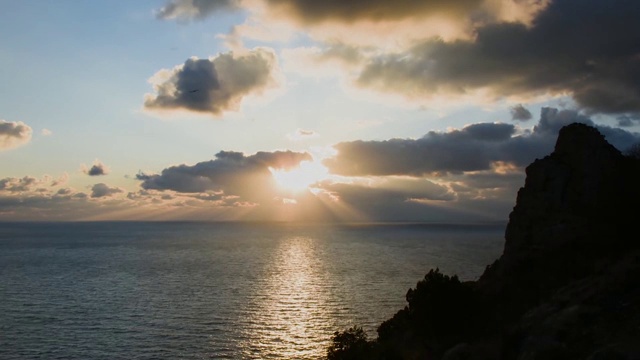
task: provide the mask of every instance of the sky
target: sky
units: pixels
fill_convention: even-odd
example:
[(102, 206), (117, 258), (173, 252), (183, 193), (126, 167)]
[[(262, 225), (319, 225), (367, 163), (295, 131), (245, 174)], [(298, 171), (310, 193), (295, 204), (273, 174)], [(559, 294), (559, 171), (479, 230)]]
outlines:
[(623, 153), (640, 139), (640, 2), (631, 0), (351, 0), (129, 0), (89, 1), (0, 0), (0, 221), (74, 221), (129, 220), (403, 222), (472, 223), (506, 221), (525, 178), (526, 165), (551, 153), (560, 127), (576, 121), (594, 126)]

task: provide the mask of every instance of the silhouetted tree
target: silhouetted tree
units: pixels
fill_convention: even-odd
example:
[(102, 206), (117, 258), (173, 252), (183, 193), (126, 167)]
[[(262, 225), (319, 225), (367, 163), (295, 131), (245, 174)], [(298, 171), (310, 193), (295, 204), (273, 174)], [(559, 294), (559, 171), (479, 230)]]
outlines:
[(448, 349), (458, 344), (472, 339), (485, 319), (480, 318), (484, 312), (480, 297), (470, 283), (462, 283), (457, 276), (448, 276), (440, 273), (439, 269), (432, 269), (425, 276), (423, 280), (419, 281), (414, 289), (409, 289), (406, 295), (408, 305), (378, 327), (378, 338), (369, 342), (365, 333), (360, 327), (353, 327), (343, 332), (335, 332), (327, 352), (327, 360), (384, 359), (428, 359), (439, 358)]
[(383, 358), (428, 358), (441, 355), (444, 351), (460, 342), (467, 341), (478, 325), (478, 312), (480, 305), (479, 298), (469, 284), (460, 282), (457, 276), (448, 276), (440, 273), (439, 269), (432, 270), (417, 285), (415, 289), (410, 289), (407, 293), (406, 297), (408, 304), (404, 309), (395, 314), (393, 318), (382, 323), (378, 329), (378, 344), (383, 353)]
[(354, 326), (342, 332), (335, 332), (331, 339), (332, 343), (329, 347), (327, 353), (327, 360), (345, 360), (370, 359), (372, 355), (372, 344), (368, 342), (366, 334), (362, 328), (357, 326)]

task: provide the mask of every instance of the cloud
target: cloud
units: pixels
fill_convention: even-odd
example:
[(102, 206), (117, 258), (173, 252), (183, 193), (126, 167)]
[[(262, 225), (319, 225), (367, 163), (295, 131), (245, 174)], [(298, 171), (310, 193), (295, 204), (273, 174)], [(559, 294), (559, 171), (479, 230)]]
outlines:
[(69, 178), (69, 176), (67, 173), (63, 173), (61, 176), (56, 179), (53, 179), (51, 182), (50, 186), (53, 187), (63, 185), (67, 183)]
[[(216, 14), (216, 10), (242, 8), (248, 16), (244, 24), (235, 25), (225, 38), (228, 46), (235, 47), (242, 43), (242, 38), (263, 41), (287, 41), (302, 33), (312, 39), (323, 42), (335, 42), (337, 38), (343, 43), (361, 45), (365, 44), (383, 48), (395, 48), (405, 46), (425, 37), (437, 36), (445, 39), (466, 38), (472, 37), (475, 29), (473, 24), (484, 24), (499, 21), (519, 22), (529, 24), (534, 16), (548, 4), (549, 0), (437, 0), (423, 1), (405, 0), (393, 1), (375, 0), (371, 1), (359, 0), (346, 1), (334, 0), (319, 2), (311, 0), (240, 0), (236, 2), (224, 2), (220, 5), (190, 1), (180, 2), (183, 8), (182, 17), (172, 17), (181, 20), (197, 19)], [(173, 9), (176, 1), (172, 1), (164, 8)]]
[(265, 0), (272, 12), (278, 15), (293, 18), (304, 24), (311, 24), (330, 21), (351, 23), (364, 20), (373, 21), (395, 20), (418, 17), (438, 15), (443, 16), (464, 16), (472, 14), (480, 9), (484, 1), (480, 0), (442, 0), (428, 1), (400, 0), (391, 2), (383, 0), (355, 0), (349, 1), (333, 0), (320, 2), (312, 0)]
[(29, 142), (32, 136), (32, 128), (22, 122), (11, 122), (3, 120), (0, 120), (0, 151), (15, 148), (23, 145)]
[(41, 131), (41, 135), (44, 136), (50, 136), (54, 133), (51, 130), (44, 128)]
[[(333, 211), (352, 220), (361, 221), (415, 221), (450, 222), (454, 219), (458, 222), (489, 221), (504, 220), (509, 210), (513, 205), (512, 200), (504, 202), (504, 195), (496, 198), (482, 198), (469, 199), (460, 196), (446, 186), (433, 183), (425, 179), (414, 179), (415, 184), (405, 184), (411, 187), (404, 189), (384, 186), (385, 184), (370, 185), (359, 183), (340, 183), (324, 184), (322, 188), (333, 196), (333, 205), (340, 203), (349, 211), (344, 213), (337, 212), (334, 207)], [(421, 182), (429, 185), (422, 187), (414, 187)], [(325, 201), (331, 210), (332, 201)], [(321, 193), (317, 198), (323, 198)]]
[(77, 202), (86, 198), (86, 194), (76, 191), (71, 188), (54, 188), (61, 183), (57, 181), (51, 181), (51, 177), (46, 175), (40, 179), (32, 176), (27, 175), (19, 178), (11, 177), (0, 179), (0, 217), (4, 220), (52, 220), (64, 218), (68, 220), (74, 220), (74, 216), (81, 216), (87, 209)]
[(297, 129), (296, 134), (298, 134), (300, 136), (314, 136), (317, 134), (314, 132), (309, 130)]
[[(352, 23), (358, 21), (375, 21), (394, 20), (437, 15), (444, 16), (467, 16), (479, 10), (486, 1), (482, 0), (441, 0), (417, 2), (410, 0), (400, 0), (393, 2), (382, 0), (352, 0), (347, 2), (339, 0), (332, 0), (320, 2), (309, 0), (263, 0), (260, 5), (266, 6), (271, 14), (283, 18), (289, 18), (306, 25), (323, 22), (341, 22)], [(172, 0), (157, 12), (157, 17), (163, 19), (199, 19), (214, 14), (217, 10), (234, 9), (241, 6), (240, 1), (226, 0)], [(255, 3), (246, 3), (245, 7), (255, 6)]]
[(351, 26), (364, 23), (386, 23), (410, 20), (424, 21), (426, 18), (432, 21), (442, 18), (461, 21), (485, 22), (497, 19), (528, 22), (534, 14), (544, 8), (549, 1), (545, 0), (438, 0), (427, 1), (401, 0), (392, 2), (381, 0), (353, 0), (349, 1), (333, 0), (320, 2), (312, 0), (272, 0), (238, 1), (227, 0), (211, 1), (185, 0), (172, 0), (157, 13), (159, 18), (169, 19), (176, 18), (185, 20), (202, 18), (213, 14), (218, 10), (244, 8), (257, 15), (272, 19), (291, 21), (305, 28), (322, 24), (347, 24)]
[(209, 113), (219, 117), (223, 112), (238, 110), (241, 102), (246, 96), (263, 94), (267, 89), (277, 87), (279, 82), (279, 72), (275, 54), (272, 50), (264, 48), (258, 48), (239, 53), (229, 52), (206, 59), (190, 58), (183, 64), (170, 69), (164, 69), (158, 72), (149, 80), (154, 86), (155, 94), (146, 94), (144, 104), (146, 109), (155, 111), (166, 110), (184, 110), (203, 113)]
[(391, 177), (373, 178), (364, 183), (352, 183), (348, 184), (342, 183), (334, 183), (329, 185), (325, 185), (321, 188), (335, 191), (341, 194), (346, 192), (339, 190), (341, 188), (360, 189), (365, 192), (371, 189), (378, 191), (386, 197), (391, 197), (400, 199), (403, 201), (414, 199), (444, 201), (450, 201), (455, 199), (455, 195), (448, 187), (425, 178)]
[(26, 192), (31, 191), (39, 184), (43, 183), (36, 178), (30, 176), (26, 176), (22, 178), (17, 178), (9, 177), (0, 179), (0, 191), (4, 191), (13, 193), (20, 192)]
[(304, 47), (300, 47), (289, 49), (284, 49), (281, 54), (285, 71), (295, 72), (308, 77), (321, 78), (340, 76), (345, 74), (349, 74), (353, 72), (357, 73), (371, 54), (375, 52), (374, 48), (367, 48), (352, 46), (336, 42), (332, 42), (322, 46)]
[(532, 119), (532, 115), (530, 111), (520, 104), (518, 104), (510, 109), (512, 120), (517, 121), (527, 121), (531, 119)]
[(626, 115), (622, 115), (617, 117), (617, 125), (620, 127), (630, 127), (636, 125), (636, 123), (640, 123), (640, 114), (636, 115), (632, 115), (634, 116)]
[(194, 19), (202, 19), (219, 11), (226, 10), (231, 10), (238, 7), (238, 1), (232, 0), (172, 0), (156, 12), (156, 17), (160, 19), (175, 19), (184, 21)]
[(444, 133), (431, 131), (419, 139), (394, 139), (382, 141), (355, 141), (336, 144), (337, 155), (323, 161), (332, 173), (348, 176), (376, 176), (405, 175), (418, 177), (428, 175), (442, 176), (451, 173), (473, 172), (490, 170), (498, 163), (512, 164), (517, 167), (524, 167), (537, 158), (543, 157), (552, 151), (560, 128), (574, 122), (578, 122), (596, 126), (609, 142), (620, 150), (624, 150), (640, 139), (638, 133), (631, 133), (621, 129), (594, 124), (590, 118), (575, 110), (560, 110), (553, 108), (543, 108), (538, 123), (531, 132), (518, 134), (515, 125), (499, 123), (480, 123), (467, 126), (459, 130), (454, 130)]
[(448, 18), (468, 18), (472, 20), (485, 22), (495, 19), (514, 21), (525, 21), (548, 4), (549, 0), (437, 0), (416, 2), (412, 0), (401, 0), (390, 2), (383, 0), (352, 0), (347, 2), (339, 0), (330, 0), (322, 2), (311, 0), (259, 0), (255, 1), (223, 0), (171, 0), (155, 14), (162, 19), (199, 19), (213, 15), (217, 11), (244, 8), (255, 13), (265, 11), (272, 17), (292, 20), (303, 26), (327, 22), (352, 24), (360, 22), (382, 22), (443, 17)]
[(340, 143), (334, 146), (338, 153), (336, 157), (325, 160), (324, 164), (333, 172), (341, 175), (362, 176), (406, 175), (419, 176), (431, 173), (448, 172), (476, 171), (490, 168), (492, 162), (502, 159), (503, 144), (515, 134), (516, 129), (512, 124), (488, 123), (470, 125), (460, 130), (456, 130), (446, 133), (430, 132), (420, 139), (394, 139), (383, 141), (357, 141)]
[(226, 196), (235, 195), (247, 200), (263, 199), (273, 197), (273, 177), (269, 169), (291, 169), (296, 167), (303, 161), (313, 160), (309, 154), (289, 151), (261, 152), (247, 156), (239, 152), (222, 151), (215, 155), (215, 159), (190, 166), (184, 164), (163, 169), (160, 174), (150, 175), (142, 173), (137, 175), (137, 179), (142, 181), (141, 188), (148, 190), (171, 190), (182, 193), (222, 192)]
[(98, 183), (94, 185), (93, 185), (91, 189), (91, 198), (98, 198), (109, 197), (119, 193), (123, 193), (125, 191), (124, 190), (117, 187), (111, 187), (103, 183)]
[(218, 152), (214, 159), (190, 165), (183, 164), (166, 168), (157, 174), (140, 173), (136, 176), (140, 183), (140, 191), (130, 192), (102, 183), (95, 184), (87, 194), (62, 185), (67, 178), (66, 174), (56, 180), (50, 176), (0, 179), (0, 218), (7, 219), (90, 219), (293, 220), (378, 221), (463, 221), (505, 220), (512, 207), (517, 190), (524, 183), (524, 167), (537, 157), (545, 156), (553, 150), (559, 128), (573, 122), (580, 122), (596, 126), (612, 144), (622, 150), (640, 139), (637, 133), (595, 124), (586, 113), (575, 110), (543, 108), (536, 125), (529, 131), (508, 123), (478, 123), (445, 132), (430, 132), (418, 139), (393, 139), (385, 141), (359, 141), (345, 142), (335, 145), (337, 152), (325, 162), (333, 173), (347, 176), (329, 176), (313, 185), (310, 190), (295, 194), (283, 191), (274, 180), (272, 169), (293, 170), (302, 169), (305, 161), (313, 161), (308, 153), (285, 151), (261, 152), (250, 155), (229, 151)]
[(213, 193), (195, 194), (182, 194), (170, 191), (141, 190), (135, 193), (127, 193), (122, 189), (101, 183), (93, 186), (88, 194), (69, 187), (59, 187), (51, 183), (52, 179), (49, 175), (39, 179), (32, 176), (25, 176), (20, 178), (8, 178), (0, 179), (0, 219), (4, 221), (32, 221), (39, 220), (43, 221), (114, 220), (167, 220), (171, 219), (194, 220), (208, 220), (212, 219), (229, 220), (237, 219), (252, 208), (252, 204), (246, 201), (242, 202), (236, 197)]
[(86, 174), (90, 176), (98, 176), (107, 175), (109, 172), (109, 168), (104, 164), (98, 160), (96, 160), (93, 165), (89, 168), (88, 169), (83, 164), (83, 168), (82, 171)]
[(287, 24), (282, 23), (266, 22), (262, 19), (255, 17), (250, 17), (245, 23), (233, 26), (227, 34), (221, 34), (217, 36), (224, 40), (225, 45), (231, 49), (243, 48), (243, 39), (250, 39), (262, 42), (285, 42), (290, 40), (295, 36), (295, 31), (293, 27)]
[(69, 195), (73, 193), (73, 190), (70, 188), (60, 188), (56, 193), (56, 195), (65, 196)]
[(286, 136), (289, 140), (294, 141), (300, 141), (311, 138), (315, 138), (319, 136), (318, 133), (315, 132), (311, 130), (298, 129), (292, 134), (287, 134)]
[(32, 192), (45, 193), (51, 191), (48, 189), (64, 185), (68, 180), (68, 174), (64, 173), (59, 178), (55, 179), (48, 175), (44, 175), (41, 179), (28, 175), (20, 178), (12, 177), (7, 177), (0, 180), (0, 192), (14, 194), (22, 194)]
[[(298, 57), (315, 57), (317, 62), (332, 62), (341, 66), (360, 88), (401, 95), (417, 102), (431, 102), (454, 95), (467, 100), (476, 96), (488, 100), (507, 98), (517, 101), (533, 97), (571, 95), (583, 109), (593, 112), (612, 114), (635, 114), (640, 113), (640, 25), (635, 19), (640, 12), (640, 2), (624, 0), (583, 0), (578, 7), (573, 0), (446, 0), (424, 1), (404, 0), (390, 2), (385, 0), (324, 1), (304, 0), (256, 0), (249, 1), (213, 3), (185, 1), (186, 7), (196, 9), (186, 13), (195, 18), (212, 14), (211, 8), (217, 9), (242, 7), (249, 12), (252, 22), (262, 24), (289, 22), (314, 40), (324, 45), (322, 50), (297, 52)], [(232, 36), (257, 37), (236, 27)], [(251, 28), (250, 23), (239, 27)]]
[[(640, 12), (640, 2), (624, 0), (583, 0), (578, 7), (573, 0), (446, 0), (425, 1), (403, 0), (390, 2), (385, 0), (324, 1), (304, 0), (255, 0), (234, 2), (171, 1), (166, 9), (181, 6), (192, 10), (185, 12), (186, 16), (196, 18), (212, 14), (213, 10), (242, 7), (248, 11), (253, 23), (262, 24), (289, 22), (314, 40), (326, 45), (322, 50), (297, 52), (298, 57), (315, 57), (317, 62), (331, 62), (342, 67), (358, 87), (388, 93), (399, 94), (417, 102), (428, 102), (454, 95), (466, 99), (476, 96), (491, 100), (507, 98), (519, 101), (533, 97), (571, 95), (584, 110), (617, 115), (640, 113), (640, 25), (635, 19)], [(257, 37), (236, 27), (231, 36)], [(159, 102), (171, 106), (177, 101)], [(196, 106), (195, 111), (208, 111)], [(249, 23), (240, 28), (251, 28)]]
[(495, 97), (524, 96), (539, 94), (569, 94), (585, 109), (595, 112), (620, 114), (640, 112), (640, 41), (640, 24), (635, 19), (640, 10), (640, 2), (619, 0), (605, 1), (590, 0), (581, 2), (579, 7), (571, 0), (554, 0), (533, 20), (531, 26), (516, 22), (492, 23), (476, 27), (476, 37), (448, 42), (436, 38), (426, 39), (407, 51), (380, 55), (372, 59), (358, 76), (360, 86), (417, 97), (439, 94), (464, 94), (476, 91), (484, 91)]
[(574, 122), (582, 123), (596, 127), (601, 134), (604, 135), (605, 139), (620, 151), (624, 151), (634, 144), (640, 141), (640, 134), (634, 132), (630, 132), (623, 129), (596, 124), (587, 116), (575, 110), (560, 110), (553, 108), (542, 108), (539, 124), (534, 127), (535, 134), (549, 138), (555, 139), (560, 129), (564, 126)]
[[(106, 202), (100, 198), (93, 198), (84, 192), (80, 192), (70, 187), (56, 188), (47, 185), (51, 179), (47, 175), (40, 180), (29, 175), (21, 178), (7, 178), (0, 180), (0, 218), (5, 221), (34, 221), (38, 220), (45, 221), (54, 221), (63, 220), (67, 221), (101, 219), (132, 219), (141, 211), (140, 204), (133, 202), (127, 203), (113, 199)], [(94, 187), (96, 196), (107, 196), (116, 192), (118, 188), (111, 188), (106, 185), (103, 189), (99, 184)], [(121, 211), (123, 215), (117, 216)]]
[(323, 162), (333, 174), (347, 176), (346, 180), (326, 181), (318, 185), (319, 191), (327, 194), (353, 213), (365, 219), (373, 219), (377, 221), (420, 221), (426, 219), (433, 221), (477, 221), (505, 219), (512, 208), (515, 195), (524, 182), (524, 168), (537, 158), (545, 157), (553, 150), (560, 128), (575, 121), (595, 126), (609, 142), (623, 151), (640, 140), (640, 134), (596, 124), (589, 117), (578, 110), (543, 108), (536, 126), (531, 130), (522, 130), (511, 124), (491, 123), (479, 123), (446, 132), (431, 132), (418, 139), (392, 139), (385, 141), (355, 141), (336, 144), (337, 153)]

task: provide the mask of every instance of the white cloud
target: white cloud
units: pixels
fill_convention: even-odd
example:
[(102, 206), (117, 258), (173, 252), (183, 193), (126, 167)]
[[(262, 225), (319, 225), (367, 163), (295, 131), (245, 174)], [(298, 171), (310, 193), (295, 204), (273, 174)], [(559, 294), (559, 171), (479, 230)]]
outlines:
[(24, 123), (19, 121), (17, 122), (11, 122), (3, 120), (0, 120), (0, 151), (15, 148), (23, 145), (29, 142), (32, 137), (32, 128)]

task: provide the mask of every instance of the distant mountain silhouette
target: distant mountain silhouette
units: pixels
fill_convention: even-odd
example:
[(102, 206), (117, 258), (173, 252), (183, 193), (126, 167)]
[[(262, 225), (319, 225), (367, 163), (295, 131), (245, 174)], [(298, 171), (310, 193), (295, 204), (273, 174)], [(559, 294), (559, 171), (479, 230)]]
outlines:
[(478, 281), (465, 283), (432, 269), (406, 296), (408, 305), (378, 327), (378, 338), (369, 341), (359, 327), (335, 333), (327, 355), (328, 359), (418, 359), (469, 360), (492, 359), (519, 360), (554, 359), (640, 359), (640, 238), (638, 234), (640, 195), (640, 161), (637, 157), (625, 156), (607, 142), (594, 127), (575, 123), (561, 129), (553, 153), (527, 166), (525, 185), (520, 190), (505, 233), (505, 247), (502, 256), (487, 268)]

